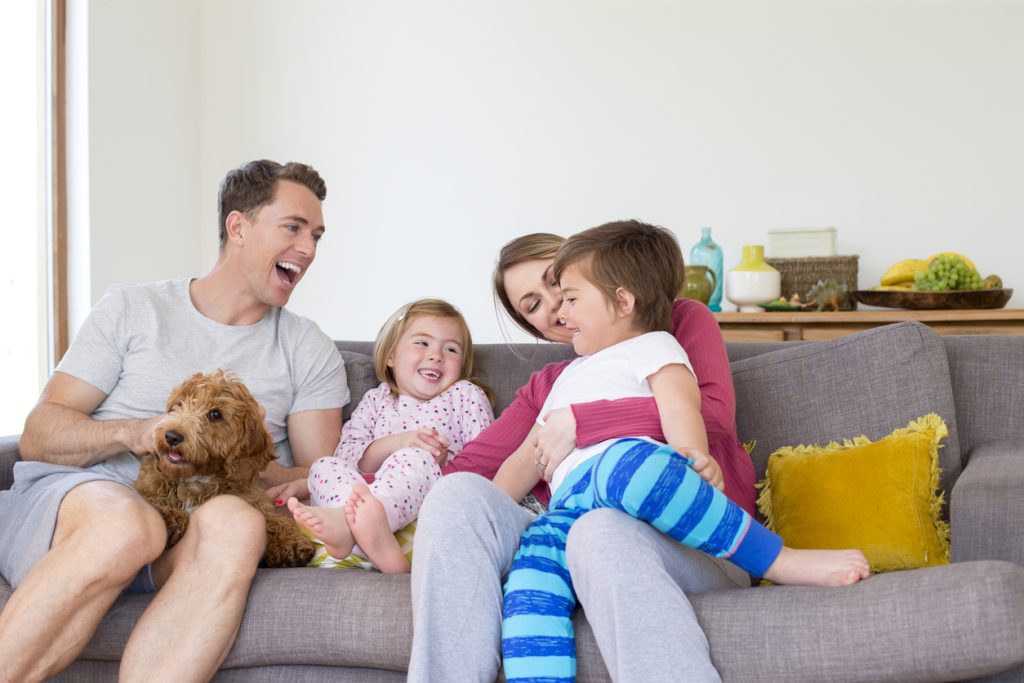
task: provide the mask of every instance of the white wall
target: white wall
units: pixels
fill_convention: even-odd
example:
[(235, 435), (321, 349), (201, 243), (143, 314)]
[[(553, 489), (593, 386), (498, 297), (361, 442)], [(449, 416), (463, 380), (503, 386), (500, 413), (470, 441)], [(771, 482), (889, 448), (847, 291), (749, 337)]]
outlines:
[[(90, 70), (93, 95), (116, 100), (105, 124), (94, 121), (92, 179), (93, 221), (104, 218), (103, 232), (94, 226), (94, 282), (162, 277), (206, 270), (216, 257), (214, 191), (225, 170), (255, 157), (308, 161), (320, 169), (328, 183), (327, 232), (315, 265), (292, 300), (292, 308), (317, 320), (333, 338), (370, 338), (395, 306), (426, 294), (448, 298), (463, 309), (479, 342), (502, 339), (487, 284), (498, 246), (520, 233), (542, 230), (566, 234), (607, 220), (634, 216), (675, 229), (686, 251), (707, 224), (726, 250), (726, 269), (738, 263), (741, 244), (764, 243), (772, 227), (837, 226), (840, 254), (860, 254), (860, 285), (871, 286), (890, 262), (945, 250), (961, 251), (1019, 291), (1009, 306), (1024, 307), (1024, 282), (1017, 256), (1024, 245), (1024, 87), (1024, 3), (990, 0), (931, 2), (834, 1), (746, 2), (507, 0), (404, 2), (243, 0), (137, 3), (93, 0), (91, 35), (116, 42)], [(192, 197), (175, 206), (175, 193), (149, 187), (150, 162), (174, 150), (171, 166), (156, 170)], [(98, 130), (127, 132), (128, 144), (96, 144)], [(142, 89), (142, 98), (116, 88), (125, 76)], [(117, 161), (134, 164), (134, 176), (117, 173)], [(124, 209), (125, 181), (138, 196)], [(169, 224), (181, 231), (181, 240), (167, 235)]]
[(71, 255), (70, 330), (77, 330), (91, 306), (112, 283), (176, 278), (203, 271), (203, 244), (197, 218), (202, 213), (199, 207), (199, 83), (200, 61), (198, 0), (91, 0), (86, 10), (83, 3), (69, 2), (69, 123), (71, 141), (69, 163), (69, 234)]

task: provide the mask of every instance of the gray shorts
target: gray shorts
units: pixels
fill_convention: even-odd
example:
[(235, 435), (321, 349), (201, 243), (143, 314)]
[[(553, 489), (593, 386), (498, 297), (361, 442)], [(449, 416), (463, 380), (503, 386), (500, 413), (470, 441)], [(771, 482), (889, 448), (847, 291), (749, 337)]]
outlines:
[[(111, 481), (131, 487), (133, 483), (97, 468), (86, 469), (35, 462), (18, 462), (15, 466), (15, 481), (11, 490), (0, 491), (0, 572), (12, 587), (16, 588), (28, 573), (50, 548), (59, 509), (65, 495), (76, 486), (92, 481)], [(150, 566), (143, 567), (125, 592), (152, 592), (156, 590)]]

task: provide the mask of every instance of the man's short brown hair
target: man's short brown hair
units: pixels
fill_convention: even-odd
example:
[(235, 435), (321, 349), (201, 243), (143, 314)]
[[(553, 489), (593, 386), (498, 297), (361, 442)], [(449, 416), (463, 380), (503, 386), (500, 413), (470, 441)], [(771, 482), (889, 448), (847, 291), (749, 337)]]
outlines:
[(611, 303), (617, 302), (616, 291), (621, 286), (635, 296), (635, 321), (638, 328), (646, 332), (670, 329), (673, 303), (684, 282), (684, 262), (677, 239), (671, 231), (635, 220), (606, 223), (571, 236), (557, 251), (552, 271), (557, 280), (569, 265), (580, 264), (585, 277), (599, 289)]
[(278, 181), (286, 180), (306, 186), (322, 203), (326, 196), (326, 184), (317, 171), (308, 165), (296, 162), (282, 164), (269, 160), (255, 160), (247, 163), (240, 167), (229, 172), (221, 182), (218, 194), (219, 218), (219, 236), (220, 248), (224, 247), (227, 239), (226, 220), (230, 213), (237, 210), (251, 217), (262, 207), (272, 202), (275, 196)]

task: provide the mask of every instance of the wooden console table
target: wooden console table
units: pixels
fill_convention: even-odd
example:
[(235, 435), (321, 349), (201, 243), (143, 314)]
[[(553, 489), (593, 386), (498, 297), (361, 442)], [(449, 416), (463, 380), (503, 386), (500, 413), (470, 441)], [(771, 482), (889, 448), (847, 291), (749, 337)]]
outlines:
[(872, 309), (846, 312), (773, 312), (751, 313), (728, 312), (714, 313), (726, 342), (825, 340), (896, 322), (915, 320), (934, 328), (940, 335), (971, 334), (1024, 334), (1024, 309), (954, 310), (933, 310)]

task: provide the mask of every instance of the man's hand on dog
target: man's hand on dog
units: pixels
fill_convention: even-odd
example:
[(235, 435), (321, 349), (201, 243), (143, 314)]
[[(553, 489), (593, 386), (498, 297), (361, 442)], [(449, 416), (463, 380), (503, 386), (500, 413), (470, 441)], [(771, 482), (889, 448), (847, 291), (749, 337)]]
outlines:
[(130, 452), (138, 457), (144, 456), (155, 452), (156, 448), (154, 433), (157, 427), (169, 414), (163, 413), (148, 419), (142, 420), (135, 420), (133, 428), (130, 433), (127, 445)]

